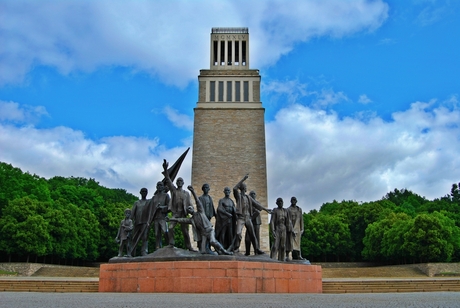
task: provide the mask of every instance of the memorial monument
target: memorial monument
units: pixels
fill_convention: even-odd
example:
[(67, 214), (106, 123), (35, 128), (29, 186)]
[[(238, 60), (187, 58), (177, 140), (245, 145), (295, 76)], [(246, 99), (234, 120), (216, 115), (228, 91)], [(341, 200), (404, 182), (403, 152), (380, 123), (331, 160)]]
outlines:
[[(195, 202), (195, 209), (188, 193), (183, 188), (183, 179), (179, 176), (174, 186), (173, 181), (188, 150), (169, 168), (166, 159), (163, 165), (164, 180), (157, 183), (157, 191), (163, 191), (161, 183), (165, 183), (172, 197), (168, 208), (169, 216), (164, 219), (169, 222), (169, 245), (148, 254), (147, 240), (142, 241), (147, 233), (156, 209), (165, 209), (165, 203), (153, 195), (153, 204), (146, 199), (147, 189), (141, 189), (141, 199), (134, 205), (139, 207), (139, 217), (134, 215), (133, 248), (142, 240), (141, 256), (135, 257), (114, 257), (100, 267), (99, 292), (164, 292), (187, 293), (322, 293), (321, 267), (307, 264), (301, 260), (293, 262), (274, 260), (266, 252), (270, 251), (268, 231), (268, 214), (273, 212), (267, 208), (267, 187), (264, 112), (260, 98), (260, 76), (258, 70), (249, 70), (249, 34), (247, 28), (213, 28), (211, 35), (211, 69), (199, 71), (199, 100), (195, 109), (195, 123), (192, 165), (192, 185), (188, 186)], [(179, 222), (185, 238), (185, 250), (174, 246), (173, 227)], [(253, 247), (254, 255), (243, 254), (239, 252), (241, 242), (244, 242), (243, 225), (248, 231), (249, 242)], [(186, 224), (191, 224), (197, 240), (201, 242), (199, 253), (193, 249), (185, 231)], [(255, 214), (261, 215), (260, 244), (252, 222)], [(192, 186), (202, 187), (203, 196), (198, 197)], [(219, 200), (217, 211), (212, 211), (210, 205), (214, 208), (213, 200)], [(258, 191), (258, 201), (254, 194), (246, 194), (248, 189)], [(217, 251), (218, 255), (207, 249), (207, 243)], [(219, 219), (215, 230), (213, 225), (214, 215)], [(235, 202), (231, 200), (229, 187), (233, 187), (233, 195)], [(222, 199), (221, 188), (225, 193)], [(210, 186), (218, 189), (209, 190)]]
[[(204, 183), (209, 183), (214, 189), (209, 193), (214, 200), (221, 199), (221, 192), (224, 187), (231, 187), (240, 180), (242, 175), (249, 173), (250, 177), (247, 184), (250, 189), (257, 191), (259, 202), (267, 208), (267, 184), (264, 110), (260, 97), (260, 85), (261, 77), (258, 69), (250, 69), (249, 36), (248, 28), (212, 28), (210, 38), (210, 68), (200, 70), (198, 96), (198, 101), (194, 111), (194, 125), (192, 171), (192, 186), (199, 187)], [(270, 251), (268, 224), (261, 224), (259, 249), (266, 252)], [(266, 213), (262, 211), (262, 221), (267, 222), (268, 218)], [(240, 249), (244, 250), (244, 243)]]

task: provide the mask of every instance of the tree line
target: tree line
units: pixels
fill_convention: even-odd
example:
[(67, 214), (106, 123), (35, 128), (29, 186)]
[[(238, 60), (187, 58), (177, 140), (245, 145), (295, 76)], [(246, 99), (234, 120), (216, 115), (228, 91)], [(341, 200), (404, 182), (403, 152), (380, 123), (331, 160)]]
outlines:
[(9, 164), (0, 162), (0, 250), (2, 259), (7, 258), (10, 262), (12, 257), (24, 261), (36, 261), (38, 257), (44, 262), (72, 263), (76, 261), (88, 261), (107, 260), (117, 254), (117, 246), (114, 240), (116, 234), (125, 209), (130, 208), (137, 197), (122, 189), (109, 189), (102, 186), (93, 179), (88, 179), (77, 177), (68, 178), (56, 176), (47, 180), (34, 174), (25, 173)]
[(406, 189), (397, 189), (388, 193), (380, 200), (362, 203), (354, 201), (329, 202), (322, 205), (319, 211), (313, 210), (304, 215), (305, 232), (302, 241), (302, 254), (312, 261), (366, 261), (393, 264), (398, 264), (428, 262), (460, 262), (460, 197), (459, 184), (453, 184), (450, 193), (440, 198), (429, 200)]
[[(94, 179), (56, 176), (48, 179), (26, 172), (0, 161), (0, 261), (35, 261), (68, 264), (84, 261), (105, 261), (118, 254), (118, 247), (114, 240), (126, 208), (130, 208), (138, 198), (123, 189), (110, 189), (102, 186)], [(450, 193), (440, 198), (429, 200), (405, 189), (391, 191), (379, 200), (370, 202), (336, 201), (325, 203), (318, 209), (303, 214), (305, 232), (302, 237), (301, 254), (312, 262), (351, 261), (365, 261), (391, 263), (441, 262), (460, 261), (460, 197), (459, 184), (453, 184)], [(176, 232), (176, 242), (179, 246), (184, 242), (180, 232)], [(152, 231), (148, 240), (151, 245), (156, 244)]]

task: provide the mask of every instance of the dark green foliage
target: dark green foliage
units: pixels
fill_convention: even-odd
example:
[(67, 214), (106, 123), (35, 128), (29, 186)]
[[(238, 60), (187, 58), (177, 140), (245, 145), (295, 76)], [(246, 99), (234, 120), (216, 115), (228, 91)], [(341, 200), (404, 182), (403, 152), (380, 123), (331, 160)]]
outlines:
[(319, 214), (310, 217), (304, 220), (305, 233), (302, 239), (302, 255), (312, 258), (319, 261), (343, 261), (351, 252), (352, 245), (349, 225), (343, 221), (347, 220), (341, 215), (331, 215)]
[[(175, 228), (174, 229), (174, 236), (175, 246), (178, 247), (185, 249), (186, 249), (185, 244), (184, 236), (183, 235), (180, 226), (180, 224), (176, 224)], [(193, 247), (193, 236), (191, 236), (192, 245)]]
[(15, 254), (29, 257), (29, 255), (40, 256), (48, 254), (51, 250), (49, 227), (49, 223), (44, 219), (47, 209), (46, 204), (28, 197), (22, 197), (9, 202), (7, 206), (2, 209), (2, 215), (0, 219), (1, 232), (0, 249), (9, 254), (15, 253)]
[[(362, 253), (364, 260), (377, 261), (393, 261), (392, 258), (398, 258), (402, 256), (399, 249), (402, 249), (404, 229), (401, 229), (410, 218), (407, 214), (401, 213), (390, 213), (384, 218), (369, 224), (365, 231), (365, 236), (363, 240), (364, 247)], [(403, 233), (399, 235), (398, 230)]]
[(451, 219), (438, 212), (435, 212), (431, 214), (419, 214), (414, 220), (409, 230), (404, 235), (404, 245), (412, 259), (419, 262), (450, 262), (453, 255), (454, 250), (459, 248), (459, 240), (460, 230)]
[[(439, 262), (460, 261), (460, 197), (459, 184), (453, 184), (450, 195), (430, 201), (406, 189), (395, 190), (385, 195), (381, 200), (363, 203), (352, 201), (332, 202), (323, 204), (319, 211), (314, 210), (304, 215), (305, 229), (305, 235), (302, 239), (302, 253), (313, 261), (330, 261), (334, 260), (349, 261), (366, 261), (396, 263), (419, 262)], [(347, 224), (350, 238), (348, 245), (343, 245), (342, 238), (346, 237), (345, 233), (338, 232), (340, 224)]]
[(392, 202), (397, 206), (401, 206), (402, 204), (410, 199), (410, 202), (414, 204), (412, 205), (415, 207), (424, 203), (427, 201), (425, 198), (418, 195), (409, 190), (405, 189), (400, 189), (402, 190), (395, 189), (395, 190), (386, 194), (383, 199), (388, 200)]
[(45, 179), (34, 174), (24, 173), (18, 168), (13, 167), (11, 164), (1, 163), (0, 161), (0, 210), (6, 206), (7, 206), (8, 202), (22, 197), (28, 197), (40, 201), (47, 202), (51, 201), (51, 198), (49, 189)]
[(120, 221), (124, 218), (124, 210), (132, 206), (137, 197), (121, 189), (109, 189), (99, 185), (94, 179), (54, 177), (48, 180), (28, 173), (24, 173), (19, 169), (5, 163), (0, 163), (0, 251), (3, 255), (44, 257), (49, 256), (48, 260), (62, 261), (66, 263), (75, 260), (85, 261), (106, 260), (118, 254), (118, 246), (114, 240), (117, 233)]

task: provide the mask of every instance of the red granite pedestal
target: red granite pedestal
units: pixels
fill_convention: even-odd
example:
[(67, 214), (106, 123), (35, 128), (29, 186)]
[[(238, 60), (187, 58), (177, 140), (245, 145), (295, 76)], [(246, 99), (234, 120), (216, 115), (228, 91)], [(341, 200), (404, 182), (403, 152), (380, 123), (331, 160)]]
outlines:
[(322, 275), (321, 266), (279, 262), (255, 262), (231, 260), (233, 261), (169, 261), (147, 262), (117, 263), (100, 265), (99, 292), (134, 292), (151, 293), (155, 292), (168, 293), (322, 293)]

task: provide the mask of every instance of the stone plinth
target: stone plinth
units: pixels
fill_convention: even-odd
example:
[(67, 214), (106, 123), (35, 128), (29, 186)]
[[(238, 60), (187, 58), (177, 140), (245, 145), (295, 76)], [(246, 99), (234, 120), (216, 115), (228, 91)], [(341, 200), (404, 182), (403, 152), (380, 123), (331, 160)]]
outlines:
[(101, 265), (100, 269), (99, 290), (101, 292), (178, 293), (322, 293), (322, 275), (321, 266), (279, 262), (242, 261), (235, 260), (223, 261), (207, 261), (166, 261), (144, 262), (114, 263)]

